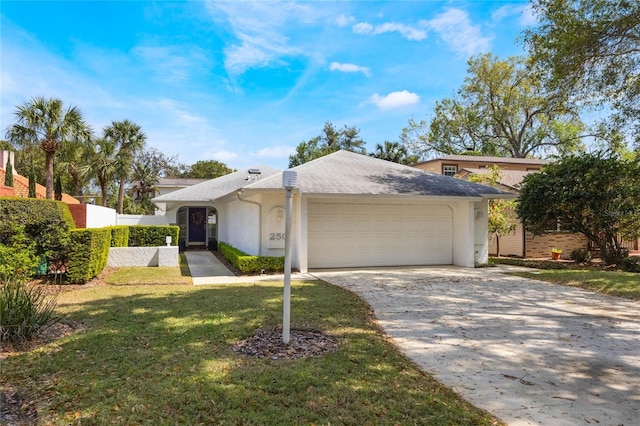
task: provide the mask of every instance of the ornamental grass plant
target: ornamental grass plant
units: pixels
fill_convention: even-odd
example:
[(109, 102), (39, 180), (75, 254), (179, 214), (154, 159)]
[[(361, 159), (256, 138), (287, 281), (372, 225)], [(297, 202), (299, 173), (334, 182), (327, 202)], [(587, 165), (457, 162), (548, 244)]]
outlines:
[(10, 279), (0, 285), (0, 342), (18, 343), (30, 339), (41, 330), (59, 321), (60, 317), (55, 313), (56, 303), (56, 298), (47, 294), (44, 287)]

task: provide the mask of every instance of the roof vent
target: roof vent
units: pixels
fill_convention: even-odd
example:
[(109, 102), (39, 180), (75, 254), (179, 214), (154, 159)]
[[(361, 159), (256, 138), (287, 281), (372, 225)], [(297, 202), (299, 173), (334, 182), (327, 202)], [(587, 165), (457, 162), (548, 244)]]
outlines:
[(261, 174), (261, 170), (256, 168), (252, 168), (248, 170), (248, 176), (244, 179), (248, 181), (251, 180), (257, 180), (259, 179)]

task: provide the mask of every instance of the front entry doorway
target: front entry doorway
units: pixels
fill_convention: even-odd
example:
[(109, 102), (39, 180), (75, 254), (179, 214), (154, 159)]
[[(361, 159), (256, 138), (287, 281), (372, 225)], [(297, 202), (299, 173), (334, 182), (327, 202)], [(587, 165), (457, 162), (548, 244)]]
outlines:
[(217, 210), (212, 207), (190, 207), (186, 206), (179, 208), (177, 215), (177, 223), (180, 228), (180, 238), (184, 243), (185, 247), (207, 247), (211, 246), (212, 241), (216, 242), (217, 234)]
[(207, 236), (207, 207), (196, 207), (198, 208), (191, 207), (189, 210), (189, 216), (188, 237), (189, 245), (205, 245)]

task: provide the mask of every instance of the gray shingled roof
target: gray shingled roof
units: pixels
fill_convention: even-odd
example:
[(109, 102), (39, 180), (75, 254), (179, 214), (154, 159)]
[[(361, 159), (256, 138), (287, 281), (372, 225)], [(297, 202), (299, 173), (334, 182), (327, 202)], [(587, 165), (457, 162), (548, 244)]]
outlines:
[(165, 186), (169, 186), (174, 187), (179, 186), (183, 186), (185, 187), (195, 185), (206, 181), (210, 179), (188, 178), (161, 178), (156, 185), (157, 187)]
[[(168, 194), (159, 196), (152, 199), (153, 203), (209, 201), (217, 199), (228, 195), (237, 191), (252, 181), (246, 178), (251, 176), (251, 179), (264, 179), (280, 172), (280, 170), (270, 167), (262, 165), (244, 169), (182, 189), (172, 192)], [(260, 175), (248, 175), (250, 169), (258, 169), (262, 172)]]
[[(339, 151), (290, 169), (298, 172), (298, 185), (300, 193), (336, 195), (395, 195), (418, 196), (490, 197), (513, 197), (510, 193), (493, 188), (403, 165), (347, 151)], [(280, 173), (246, 186), (246, 190), (282, 189), (282, 174)]]

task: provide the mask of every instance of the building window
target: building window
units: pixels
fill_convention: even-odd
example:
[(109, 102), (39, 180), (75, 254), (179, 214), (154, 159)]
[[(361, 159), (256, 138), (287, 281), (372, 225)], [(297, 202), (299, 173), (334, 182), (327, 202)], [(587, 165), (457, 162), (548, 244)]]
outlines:
[(443, 174), (447, 176), (455, 176), (457, 173), (457, 165), (443, 165)]

